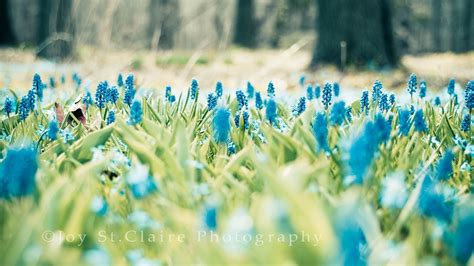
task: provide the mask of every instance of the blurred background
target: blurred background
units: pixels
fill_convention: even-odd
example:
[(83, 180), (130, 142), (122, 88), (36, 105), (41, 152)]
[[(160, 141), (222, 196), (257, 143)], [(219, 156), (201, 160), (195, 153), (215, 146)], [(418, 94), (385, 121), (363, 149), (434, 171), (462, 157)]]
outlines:
[(297, 87), (299, 77), (305, 73), (309, 82), (339, 81), (343, 87), (364, 88), (379, 77), (389, 87), (398, 88), (405, 86), (407, 72), (414, 72), (431, 81), (434, 87), (442, 87), (451, 77), (462, 83), (474, 77), (474, 31), (474, 0), (330, 0), (107, 0), (0, 0), (0, 69), (3, 75), (0, 85), (24, 86), (21, 81), (29, 82), (34, 72), (56, 75), (77, 71), (90, 82), (106, 79), (114, 79), (119, 72), (135, 72), (142, 86), (157, 87), (168, 85), (185, 89), (191, 78), (196, 77), (203, 86), (211, 88), (217, 80), (222, 80), (225, 86), (238, 87), (250, 81), (263, 88), (272, 79), (278, 86), (291, 90)]

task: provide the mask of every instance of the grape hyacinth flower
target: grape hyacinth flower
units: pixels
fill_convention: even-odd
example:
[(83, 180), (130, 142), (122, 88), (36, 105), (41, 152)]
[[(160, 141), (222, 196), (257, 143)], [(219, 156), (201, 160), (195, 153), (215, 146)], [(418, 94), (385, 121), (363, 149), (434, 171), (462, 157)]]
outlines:
[(95, 94), (95, 102), (97, 106), (97, 107), (101, 109), (105, 107), (105, 104), (107, 99), (107, 95), (108, 85), (107, 81), (104, 81), (99, 83)]
[(352, 181), (356, 184), (362, 184), (371, 164), (378, 146), (378, 140), (374, 141), (372, 137), (374, 132), (376, 132), (375, 127), (372, 121), (368, 121), (360, 135), (356, 138), (349, 149), (349, 157), (348, 164), (355, 179)]
[(337, 213), (335, 225), (335, 232), (339, 242), (341, 256), (339, 257), (342, 261), (338, 264), (342, 265), (363, 266), (367, 264), (367, 260), (368, 252), (366, 251), (368, 248), (368, 243), (361, 226), (355, 218), (357, 214), (353, 207), (344, 207)]
[(240, 110), (244, 107), (248, 108), (248, 102), (247, 98), (244, 93), (240, 90), (238, 90), (236, 91), (236, 95), (238, 106), (238, 110)]
[(380, 195), (380, 201), (382, 206), (389, 209), (401, 209), (405, 204), (408, 198), (408, 193), (403, 174), (399, 173), (395, 173), (386, 177), (382, 182), (382, 189)]
[(38, 97), (40, 101), (42, 100), (43, 96), (43, 89), (45, 86), (42, 81), (40, 75), (37, 73), (36, 72), (33, 78), (33, 88), (32, 88), (34, 92)]
[(261, 94), (260, 92), (256, 92), (255, 95), (255, 104), (256, 108), (260, 110), (263, 109), (263, 103), (262, 99)]
[(169, 101), (169, 99), (172, 94), (172, 90), (171, 86), (166, 86), (165, 89), (165, 100)]
[(361, 97), (360, 104), (361, 112), (363, 113), (364, 113), (364, 111), (367, 116), (369, 112), (369, 94), (367, 90), (364, 90)]
[(63, 74), (65, 73), (61, 74), (60, 80), (61, 84), (65, 84), (66, 80), (65, 74)]
[(119, 87), (123, 87), (124, 85), (123, 77), (121, 73), (119, 73), (117, 79), (117, 86)]
[(336, 82), (334, 82), (333, 85), (334, 96), (337, 97), (340, 95), (340, 87), (338, 83)]
[(388, 122), (381, 113), (379, 113), (375, 116), (374, 123), (374, 131), (372, 134), (375, 140), (375, 142), (379, 144), (387, 142), (390, 138), (391, 128), (391, 123)]
[(399, 133), (405, 136), (408, 136), (410, 129), (411, 125), (410, 118), (410, 113), (408, 110), (404, 109), (399, 111), (399, 115), (398, 119), (399, 125)]
[(158, 191), (158, 188), (153, 178), (149, 173), (149, 168), (145, 165), (138, 164), (132, 167), (127, 177), (127, 182), (133, 196), (137, 199), (141, 199), (145, 197), (154, 192)]
[(216, 206), (207, 206), (204, 211), (203, 214), (203, 218), (204, 224), (207, 230), (215, 231), (217, 228), (217, 210)]
[(470, 204), (466, 206), (461, 206), (463, 207), (460, 212), (456, 223), (456, 227), (452, 237), (453, 241), (453, 248), (456, 258), (461, 265), (468, 265), (469, 259), (471, 258), (474, 251), (474, 226), (473, 228), (474, 220), (474, 211)]
[(234, 117), (234, 123), (237, 128), (241, 127), (240, 126), (240, 111), (237, 111)]
[(84, 95), (83, 101), (82, 102), (86, 105), (86, 109), (87, 108), (94, 103), (93, 102), (92, 96), (90, 92), (90, 91), (87, 90)]
[(324, 113), (320, 112), (318, 112), (315, 117), (312, 126), (312, 131), (317, 143), (316, 151), (324, 151), (329, 152), (328, 135), (328, 127), (326, 117)]
[(55, 88), (56, 87), (56, 83), (54, 77), (51, 76), (49, 79), (49, 82), (50, 88)]
[(422, 99), (426, 97), (426, 93), (427, 89), (426, 81), (424, 80), (423, 79), (420, 83), (419, 89), (420, 87), (419, 93), (419, 97)]
[(321, 95), (321, 86), (318, 84), (317, 84), (314, 89), (315, 90), (314, 93), (315, 99), (319, 99)]
[(218, 98), (222, 97), (223, 93), (223, 85), (221, 81), (219, 81), (216, 83), (216, 87), (215, 90), (217, 98)]
[(24, 95), (26, 96), (23, 96), (20, 102), (19, 109), (19, 117), (20, 121), (24, 121), (28, 116), (30, 111), (30, 101), (28, 95)]
[(348, 106), (346, 109), (346, 117), (349, 122), (352, 122), (352, 106)]
[(434, 103), (436, 106), (440, 106), (441, 105), (441, 101), (440, 97), (437, 96), (434, 100)]
[(107, 212), (108, 208), (108, 205), (104, 197), (101, 197), (98, 196), (94, 197), (91, 203), (91, 210), (96, 214), (101, 217), (105, 216)]
[(272, 98), (273, 97), (275, 96), (275, 88), (273, 82), (270, 81), (267, 88), (267, 93), (268, 97)]
[(418, 110), (417, 110), (414, 116), (414, 127), (416, 132), (425, 132), (428, 130), (424, 117), (423, 112), (424, 111), (420, 109)]
[(229, 143), (228, 141), (227, 148), (227, 153), (229, 156), (235, 154), (236, 152), (236, 148), (235, 144), (231, 141)]
[(428, 176), (426, 176), (423, 181), (419, 200), (418, 201), (418, 208), (420, 213), (428, 217), (432, 217), (438, 220), (443, 222), (447, 222), (451, 221), (454, 210), (452, 202), (447, 201), (446, 197), (441, 190), (440, 185), (433, 180)]
[(409, 77), (408, 83), (408, 87), (407, 89), (409, 93), (411, 96), (416, 92), (417, 86), (417, 78), (416, 74), (412, 73)]
[(57, 139), (57, 135), (59, 131), (58, 122), (55, 120), (53, 120), (49, 122), (48, 130), (47, 134), (48, 138), (52, 140), (53, 141)]
[(125, 81), (125, 85), (124, 102), (126, 104), (129, 106), (131, 106), (135, 95), (134, 78), (135, 77), (131, 74), (129, 74), (126, 79)]
[(382, 81), (376, 80), (374, 83), (372, 93), (372, 102), (378, 103), (379, 101), (379, 99), (382, 93), (383, 86), (381, 82)]
[(346, 111), (344, 100), (339, 102), (335, 103), (332, 108), (330, 115), (330, 120), (333, 125), (337, 125), (340, 126), (344, 122)]
[(447, 89), (448, 94), (452, 96), (453, 96), (453, 95), (455, 91), (455, 80), (453, 79), (451, 79), (448, 84)]
[(28, 99), (29, 103), (28, 105), (31, 111), (34, 111), (36, 104), (36, 97), (35, 93), (33, 89), (30, 89), (28, 92)]
[(325, 83), (323, 90), (322, 101), (323, 104), (326, 110), (328, 109), (329, 105), (331, 105), (332, 91), (332, 85), (329, 83)]
[(135, 125), (139, 124), (142, 120), (142, 116), (143, 114), (141, 102), (138, 100), (134, 100), (131, 107), (130, 111), (129, 124), (131, 125)]
[(412, 106), (411, 104), (410, 108), (409, 112), (410, 110), (410, 115), (414, 115), (415, 113), (415, 109), (413, 105)]
[(231, 113), (230, 112), (226, 107), (217, 107), (217, 108), (214, 114), (213, 121), (213, 128), (214, 138), (216, 142), (221, 144), (223, 143), (227, 143), (231, 129), (231, 126), (229, 121)]
[(64, 129), (66, 130), (61, 130), (60, 133), (63, 139), (63, 142), (66, 144), (73, 142), (75, 139), (74, 135), (73, 134), (69, 129)]
[(297, 103), (295, 107), (293, 108), (292, 112), (294, 116), (298, 116), (302, 114), (306, 109), (306, 98), (301, 96)]
[(462, 120), (461, 125), (461, 131), (465, 132), (469, 132), (470, 131), (471, 121), (471, 115), (467, 113), (468, 114), (465, 114)]
[(249, 127), (249, 118), (250, 116), (248, 111), (244, 110), (242, 114), (243, 122), (244, 126), (244, 130), (245, 129), (247, 130)]
[(437, 174), (436, 178), (439, 180), (445, 180), (449, 178), (452, 174), (453, 170), (452, 166), (452, 162), (454, 159), (454, 155), (451, 150), (447, 150), (439, 161), (437, 169)]
[(4, 105), (3, 110), (9, 118), (10, 113), (13, 113), (14, 112), (13, 108), (14, 110), (13, 100), (12, 102), (11, 98), (7, 97), (6, 98), (4, 102)]
[(7, 199), (14, 197), (21, 197), (31, 195), (36, 188), (35, 177), (38, 167), (38, 162), (37, 153), (35, 149), (29, 146), (24, 147), (10, 148), (7, 149), (6, 156), (0, 163), (0, 198)]
[(395, 94), (392, 93), (389, 98), (390, 105), (393, 106), (394, 106), (396, 102), (396, 98)]
[(209, 111), (213, 110), (217, 105), (217, 102), (218, 96), (214, 95), (214, 93), (209, 93), (207, 99), (207, 107)]
[(275, 101), (272, 98), (268, 100), (266, 107), (266, 117), (270, 124), (276, 124), (277, 112), (277, 105)]
[(386, 93), (382, 93), (379, 99), (379, 110), (382, 112), (388, 111), (390, 107), (388, 103), (388, 98)]
[(107, 90), (106, 98), (107, 98), (106, 102), (109, 102), (113, 104), (117, 104), (115, 103), (117, 102), (119, 97), (119, 93), (117, 87), (113, 86), (111, 88), (110, 86)]
[(199, 87), (198, 83), (196, 79), (193, 79), (191, 83), (191, 89), (190, 87), (191, 95), (191, 99), (193, 100), (197, 100), (199, 91)]
[(474, 80), (470, 80), (466, 85), (465, 94), (465, 105), (468, 110), (470, 110), (474, 108)]
[(308, 85), (306, 89), (306, 96), (309, 101), (313, 100), (314, 96), (314, 91), (311, 85)]
[(106, 125), (109, 125), (115, 122), (116, 118), (115, 117), (115, 112), (114, 110), (110, 110), (107, 115), (106, 121)]
[(306, 77), (303, 73), (300, 77), (299, 82), (300, 86), (303, 87), (304, 87), (306, 79)]
[(251, 99), (254, 97), (255, 91), (255, 90), (253, 86), (250, 82), (247, 82), (247, 96), (250, 100)]

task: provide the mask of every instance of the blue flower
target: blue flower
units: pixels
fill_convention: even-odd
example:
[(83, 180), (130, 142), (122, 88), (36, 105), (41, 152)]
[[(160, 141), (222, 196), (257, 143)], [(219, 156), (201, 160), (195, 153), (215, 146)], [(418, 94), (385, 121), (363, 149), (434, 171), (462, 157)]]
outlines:
[(77, 73), (73, 73), (72, 78), (72, 79), (76, 85), (77, 88), (80, 87), (81, 83), (82, 85), (82, 80), (80, 76)]
[(56, 120), (53, 120), (49, 122), (48, 130), (47, 134), (50, 139), (54, 141), (55, 140), (57, 139), (57, 135), (59, 130), (58, 123)]
[(352, 106), (348, 106), (346, 109), (346, 116), (348, 121), (351, 122), (352, 120)]
[(256, 108), (260, 110), (263, 109), (263, 103), (262, 99), (261, 94), (260, 92), (256, 92), (255, 95), (255, 104)]
[(276, 123), (277, 113), (277, 105), (275, 101), (271, 98), (270, 98), (267, 103), (266, 108), (266, 117), (272, 125)]
[(86, 106), (86, 108), (87, 108), (94, 103), (93, 102), (93, 101), (91, 93), (87, 90), (84, 95), (83, 102)]
[(56, 86), (55, 82), (56, 84), (54, 77), (51, 76), (49, 79), (50, 88), (55, 88)]
[(198, 83), (196, 79), (192, 79), (190, 91), (191, 91), (191, 99), (193, 100), (197, 100), (199, 91), (199, 87)]
[(134, 100), (131, 107), (130, 111), (129, 124), (131, 125), (135, 125), (139, 124), (142, 120), (143, 111), (142, 110), (141, 102), (138, 100)]
[(65, 73), (61, 74), (60, 80), (61, 84), (65, 84), (66, 80), (65, 74), (63, 74)]
[(222, 82), (218, 81), (216, 84), (216, 88), (215, 89), (217, 97), (218, 98), (222, 97), (223, 93), (223, 86)]
[(455, 255), (456, 259), (463, 265), (467, 265), (470, 258), (471, 258), (474, 251), (474, 211), (471, 204), (464, 207), (460, 210), (455, 229), (453, 236), (453, 248)]
[(373, 136), (376, 143), (376, 145), (387, 142), (390, 138), (391, 128), (391, 123), (387, 122), (382, 114), (378, 113), (375, 117), (374, 122), (374, 132), (372, 132), (372, 136)]
[(387, 94), (383, 93), (382, 93), (379, 99), (379, 109), (381, 112), (388, 111), (390, 107), (388, 103), (388, 99)]
[(227, 153), (229, 156), (235, 154), (236, 152), (236, 148), (235, 144), (231, 141), (229, 141), (227, 145)]
[(323, 106), (324, 104), (325, 109), (328, 109), (329, 105), (331, 105), (332, 91), (332, 85), (329, 83), (325, 83), (323, 90), (322, 100)]
[(304, 87), (306, 78), (304, 74), (303, 73), (300, 77), (299, 82), (300, 86), (303, 87)]
[(166, 86), (165, 89), (165, 99), (168, 100), (169, 100), (169, 98), (172, 94), (172, 90), (171, 86)]
[(420, 83), (419, 97), (422, 99), (426, 97), (426, 93), (427, 89), (426, 81), (424, 80), (423, 79)]
[(408, 83), (408, 87), (407, 89), (410, 94), (411, 95), (416, 92), (417, 86), (417, 78), (416, 74), (412, 73), (409, 77)]
[(40, 101), (42, 100), (43, 96), (43, 89), (45, 86), (42, 81), (40, 76), (37, 72), (34, 76), (33, 81), (33, 88), (32, 88), (34, 92), (38, 97)]
[(99, 83), (95, 94), (95, 100), (97, 107), (101, 109), (105, 107), (105, 105), (107, 98), (108, 82), (106, 81), (104, 81)]
[(331, 111), (330, 116), (331, 123), (334, 125), (342, 125), (342, 124), (344, 121), (346, 112), (345, 105), (344, 101), (341, 101), (334, 104)]
[(404, 109), (399, 111), (398, 121), (399, 123), (399, 133), (405, 136), (408, 136), (410, 129), (411, 125), (410, 118), (410, 113), (408, 110)]
[(116, 118), (115, 117), (115, 112), (114, 110), (110, 110), (107, 115), (106, 121), (106, 125), (109, 125), (115, 122)]
[(248, 107), (248, 102), (247, 98), (244, 93), (240, 90), (238, 90), (236, 91), (236, 95), (238, 106), (238, 110), (240, 110), (244, 107)]
[(474, 108), (474, 80), (470, 80), (466, 85), (465, 94), (465, 104), (467, 108), (469, 110)]
[(334, 82), (333, 85), (334, 96), (337, 97), (340, 95), (340, 87), (338, 83), (336, 82)]
[(362, 184), (365, 176), (368, 170), (371, 165), (380, 140), (380, 137), (373, 139), (373, 133), (376, 132), (375, 126), (373, 122), (370, 121), (366, 123), (363, 131), (361, 133), (355, 140), (352, 144), (349, 150), (349, 157), (348, 164), (350, 168), (352, 173), (355, 177), (354, 183), (358, 184)]
[(21, 99), (19, 107), (19, 117), (20, 121), (24, 121), (28, 116), (30, 111), (30, 101), (28, 95), (26, 95), (21, 98)]
[(119, 93), (117, 87), (113, 86), (107, 89), (106, 98), (106, 102), (109, 102), (113, 104), (117, 104), (115, 103), (117, 102), (119, 97)]
[(323, 150), (329, 152), (328, 135), (328, 127), (326, 117), (324, 113), (320, 112), (318, 112), (315, 117), (312, 125), (312, 129), (313, 135), (314, 135), (318, 145), (316, 150)]
[(28, 99), (29, 103), (28, 105), (31, 111), (34, 111), (36, 103), (36, 97), (35, 93), (33, 89), (32, 89), (28, 91)]
[(217, 228), (217, 208), (214, 206), (207, 206), (204, 211), (203, 214), (203, 218), (204, 224), (208, 230), (215, 231)]
[(275, 88), (273, 82), (270, 81), (267, 88), (267, 93), (268, 97), (272, 98), (273, 97), (275, 96)]
[(6, 98), (4, 102), (4, 106), (3, 108), (4, 112), (8, 115), (6, 116), (9, 116), (11, 112), (12, 113), (14, 112), (14, 108), (13, 101), (12, 102), (11, 98), (7, 97)]
[(367, 264), (367, 259), (368, 251), (367, 253), (368, 245), (367, 240), (361, 227), (355, 218), (357, 215), (355, 211), (350, 208), (341, 208), (336, 217), (335, 226), (335, 232), (339, 242), (340, 251), (342, 258), (342, 265), (359, 266), (363, 266)]
[(218, 96), (214, 95), (214, 93), (209, 93), (207, 99), (207, 107), (209, 111), (213, 109), (217, 106), (217, 102)]
[(294, 116), (298, 116), (302, 114), (306, 109), (306, 98), (301, 96), (298, 102), (295, 107), (294, 107), (292, 111)]
[(315, 99), (319, 99), (321, 95), (321, 88), (319, 84), (317, 84), (314, 89), (315, 91), (314, 90)]
[(420, 110), (417, 110), (414, 116), (414, 127), (416, 132), (425, 132), (428, 130), (423, 114), (423, 110), (419, 109)]
[(418, 208), (420, 213), (428, 217), (432, 217), (436, 219), (444, 222), (448, 222), (451, 220), (453, 213), (453, 205), (451, 201), (447, 201), (446, 197), (441, 190), (440, 185), (434, 182), (428, 175), (424, 179), (421, 190), (420, 197), (418, 201)]
[(237, 111), (234, 117), (234, 122), (236, 127), (239, 128), (240, 126), (240, 111)]
[(121, 73), (119, 73), (117, 79), (117, 86), (121, 87), (125, 86), (124, 85), (123, 77)]
[(213, 121), (213, 128), (214, 138), (217, 143), (227, 143), (231, 129), (230, 121), (229, 121), (231, 113), (230, 112), (226, 107), (217, 107), (217, 108), (214, 114)]
[(379, 101), (379, 97), (381, 96), (382, 92), (383, 86), (381, 82), (382, 81), (376, 80), (374, 83), (373, 87), (372, 96), (372, 101), (376, 103), (380, 102)]
[(129, 74), (126, 79), (125, 84), (124, 103), (128, 105), (129, 106), (131, 106), (135, 95), (134, 78), (135, 77), (131, 74)]
[(437, 96), (434, 101), (434, 103), (436, 106), (440, 106), (441, 104), (441, 99)]
[(248, 129), (249, 127), (249, 116), (250, 116), (248, 111), (244, 110), (242, 114), (243, 121), (244, 125), (244, 129)]
[(390, 105), (393, 106), (395, 105), (396, 101), (396, 99), (395, 94), (391, 94), (389, 98)]
[(151, 193), (158, 191), (158, 187), (154, 181), (153, 176), (149, 175), (149, 169), (146, 165), (142, 165), (138, 164), (133, 167), (130, 171), (127, 176), (127, 182), (133, 196), (138, 199), (141, 199), (147, 196)]
[(468, 114), (465, 114), (462, 120), (461, 125), (461, 131), (468, 132), (470, 131), (471, 121), (471, 115), (467, 113)]
[(386, 208), (393, 209), (401, 209), (404, 205), (408, 198), (408, 193), (406, 185), (404, 180), (404, 176), (401, 174), (393, 174), (386, 177), (382, 182), (382, 188), (380, 196), (380, 201), (382, 206)]
[(72, 142), (76, 139), (75, 138), (73, 134), (69, 129), (64, 129), (66, 130), (61, 130), (60, 133), (62, 137), (65, 144), (71, 143)]
[(370, 106), (369, 105), (369, 94), (367, 90), (364, 90), (361, 97), (360, 104), (361, 112), (365, 112), (366, 115), (368, 115)]
[(38, 168), (37, 153), (32, 147), (22, 147), (20, 148), (10, 148), (7, 150), (6, 157), (0, 163), (0, 198), (21, 197), (31, 195), (34, 191), (36, 186), (35, 183), (35, 176)]
[(447, 150), (443, 156), (440, 160), (438, 164), (437, 171), (437, 176), (436, 176), (438, 180), (445, 180), (449, 178), (452, 174), (453, 170), (452, 166), (452, 162), (454, 159), (454, 155), (451, 150)]
[(254, 97), (255, 90), (253, 86), (250, 82), (247, 82), (247, 96), (250, 100), (251, 99)]
[(451, 79), (448, 84), (447, 90), (448, 94), (452, 96), (454, 94), (455, 90), (455, 80), (453, 79)]
[(108, 210), (108, 205), (106, 201), (103, 197), (95, 196), (97, 197), (94, 197), (91, 203), (91, 210), (99, 216), (105, 216)]
[(311, 101), (312, 99), (313, 101), (314, 95), (314, 91), (311, 85), (308, 85), (306, 89), (306, 95), (307, 99)]

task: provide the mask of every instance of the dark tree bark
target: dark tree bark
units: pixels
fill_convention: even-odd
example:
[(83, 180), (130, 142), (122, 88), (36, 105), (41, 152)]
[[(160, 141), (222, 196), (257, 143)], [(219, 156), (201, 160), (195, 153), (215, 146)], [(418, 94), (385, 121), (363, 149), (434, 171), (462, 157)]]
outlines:
[(74, 49), (74, 27), (72, 13), (73, 0), (40, 0), (40, 7), (38, 35), (38, 56), (50, 59), (55, 59), (60, 60), (72, 56)]
[(254, 10), (254, 0), (238, 0), (236, 16), (236, 25), (234, 39), (234, 43), (246, 47), (255, 47), (256, 43), (256, 26)]
[(149, 18), (148, 35), (150, 38), (150, 48), (153, 49), (161, 48), (162, 49), (173, 49), (175, 42), (175, 34), (180, 24), (179, 1), (173, 0), (150, 0), (149, 13)]
[(461, 52), (466, 52), (472, 49), (474, 49), (473, 45), (471, 45), (471, 40), (473, 33), (473, 31), (471, 31), (471, 28), (473, 17), (472, 15), (474, 4), (471, 0), (464, 0), (463, 6), (462, 11), (463, 9), (462, 20), (462, 24), (461, 28), (462, 28), (461, 32), (460, 49)]
[(441, 52), (442, 50), (442, 46), (441, 42), (442, 42), (441, 34), (441, 30), (442, 8), (442, 1), (440, 0), (432, 0), (432, 24), (431, 33), (432, 31), (433, 45), (433, 51), (436, 52)]
[(319, 34), (317, 44), (315, 48), (312, 63), (312, 67), (320, 63), (332, 63), (341, 67), (346, 63), (360, 66), (371, 63), (379, 66), (394, 65), (398, 62), (398, 57), (395, 50), (392, 25), (391, 0), (360, 0), (356, 1), (350, 0), (317, 0), (319, 13), (316, 27)]
[(451, 22), (450, 23), (450, 49), (455, 52), (460, 52), (459, 33), (460, 35), (459, 20), (459, 13), (460, 13), (458, 9), (458, 0), (451, 0), (450, 3), (450, 13), (451, 11), (450, 18)]
[(1, 0), (0, 3), (0, 45), (11, 45), (15, 44), (15, 37), (13, 33), (12, 26), (12, 24), (9, 12), (9, 0)]

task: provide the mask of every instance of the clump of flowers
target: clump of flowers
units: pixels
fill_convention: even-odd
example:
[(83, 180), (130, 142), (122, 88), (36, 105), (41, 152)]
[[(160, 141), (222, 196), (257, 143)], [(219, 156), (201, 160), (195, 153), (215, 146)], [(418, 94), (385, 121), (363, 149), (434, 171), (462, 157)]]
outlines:
[(134, 100), (131, 107), (130, 111), (129, 124), (131, 125), (135, 125), (139, 124), (142, 120), (143, 111), (142, 110), (141, 102), (138, 100)]
[(109, 125), (115, 122), (116, 118), (115, 117), (115, 112), (114, 110), (110, 110), (107, 115), (106, 121), (106, 125)]

